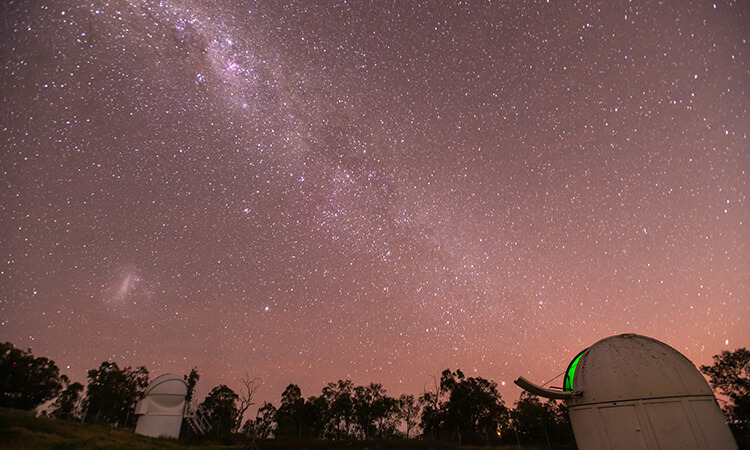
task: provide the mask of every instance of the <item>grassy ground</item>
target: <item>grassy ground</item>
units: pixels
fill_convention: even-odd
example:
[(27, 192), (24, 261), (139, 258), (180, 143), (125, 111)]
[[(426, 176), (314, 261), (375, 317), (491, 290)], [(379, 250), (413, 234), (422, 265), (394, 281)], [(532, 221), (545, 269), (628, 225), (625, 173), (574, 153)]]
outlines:
[[(116, 430), (103, 425), (94, 425), (63, 421), (42, 417), (36, 417), (0, 409), (0, 448), (17, 449), (176, 449), (186, 448), (207, 449), (252, 449), (242, 436), (233, 436), (231, 445), (214, 442), (193, 443), (167, 439), (158, 439), (137, 435), (131, 430)], [(319, 441), (278, 439), (258, 442), (255, 447), (259, 450), (287, 450), (291, 449), (310, 450), (413, 450), (459, 450), (457, 446), (443, 443), (413, 440), (373, 441)], [(461, 450), (478, 449), (482, 447), (460, 447)], [(513, 446), (502, 448), (508, 450), (518, 448)], [(529, 446), (523, 449), (530, 450)]]
[(135, 434), (132, 430), (115, 430), (106, 426), (85, 424), (62, 421), (41, 417), (34, 417), (0, 410), (0, 447), (16, 449), (79, 449), (83, 448), (102, 449), (170, 449), (184, 448), (177, 441), (149, 438)]
[[(275, 439), (261, 442), (257, 445), (259, 450), (287, 450), (291, 449), (308, 450), (456, 450), (460, 448), (456, 446), (448, 444), (415, 440), (362, 441), (353, 440), (333, 441), (328, 440), (324, 441), (314, 441)], [(471, 450), (471, 447), (460, 447), (461, 450)]]

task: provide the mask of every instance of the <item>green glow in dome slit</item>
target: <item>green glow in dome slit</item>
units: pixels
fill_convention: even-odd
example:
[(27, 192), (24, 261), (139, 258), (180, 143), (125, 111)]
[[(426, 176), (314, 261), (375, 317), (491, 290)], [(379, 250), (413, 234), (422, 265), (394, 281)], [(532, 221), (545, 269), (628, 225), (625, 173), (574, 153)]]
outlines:
[(575, 374), (576, 369), (581, 358), (583, 354), (587, 349), (582, 350), (573, 360), (570, 364), (566, 372), (564, 380), (564, 388), (563, 386), (564, 391), (572, 391), (574, 390), (573, 386), (573, 382)]

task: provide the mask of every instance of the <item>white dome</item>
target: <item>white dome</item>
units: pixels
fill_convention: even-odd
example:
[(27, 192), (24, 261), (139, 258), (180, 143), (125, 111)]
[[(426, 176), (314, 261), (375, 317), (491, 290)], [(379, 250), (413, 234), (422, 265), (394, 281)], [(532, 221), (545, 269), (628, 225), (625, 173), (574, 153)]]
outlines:
[(178, 439), (183, 416), (186, 396), (188, 390), (186, 382), (177, 375), (168, 373), (155, 378), (150, 384), (145, 393), (145, 397), (136, 405), (136, 413), (139, 417), (135, 432), (138, 434), (155, 437), (166, 436)]
[(158, 376), (151, 382), (145, 393), (146, 396), (153, 395), (178, 395), (184, 397), (187, 393), (187, 385), (183, 379), (177, 375), (169, 373)]
[(159, 408), (173, 408), (182, 407), (188, 390), (186, 382), (182, 378), (175, 374), (167, 373), (160, 376), (154, 379), (146, 390), (144, 399), (148, 399), (151, 404)]
[(603, 339), (576, 355), (566, 371), (563, 390), (547, 389), (536, 385), (521, 377), (515, 383), (533, 394), (565, 400), (578, 448), (582, 450), (619, 449), (737, 449), (735, 441), (709, 385), (693, 364), (680, 353), (666, 344), (650, 338), (633, 334), (624, 334)]
[(671, 347), (659, 341), (643, 336), (632, 334), (623, 334), (602, 339), (581, 353), (571, 364), (566, 375), (566, 388), (572, 381), (572, 390), (581, 393), (568, 400), (568, 405), (574, 405), (653, 398), (705, 395), (713, 396), (709, 385), (690, 360)]

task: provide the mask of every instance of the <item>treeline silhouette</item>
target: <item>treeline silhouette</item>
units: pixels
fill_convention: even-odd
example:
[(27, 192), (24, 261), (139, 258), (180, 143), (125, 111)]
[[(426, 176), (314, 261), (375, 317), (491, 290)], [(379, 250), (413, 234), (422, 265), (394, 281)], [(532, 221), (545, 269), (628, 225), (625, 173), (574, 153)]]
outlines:
[[(575, 444), (565, 404), (551, 400), (543, 402), (536, 396), (523, 393), (511, 408), (505, 405), (495, 382), (479, 377), (468, 377), (460, 370), (445, 369), (431, 388), (420, 395), (389, 396), (381, 384), (355, 385), (350, 379), (328, 383), (319, 394), (304, 398), (298, 385), (291, 384), (282, 392), (278, 407), (268, 402), (260, 406), (255, 417), (245, 419), (246, 412), (253, 403), (258, 381), (246, 376), (237, 392), (224, 384), (214, 387), (200, 404), (192, 397), (201, 374), (195, 369), (183, 376), (188, 386), (188, 415), (192, 420), (199, 416), (204, 426), (200, 432), (189, 420), (184, 420), (181, 438), (188, 441), (215, 440), (226, 442), (271, 440), (396, 440), (419, 439), (463, 445), (538, 445), (560, 448), (573, 448)], [(149, 382), (149, 373), (145, 367), (119, 367), (115, 362), (102, 362), (98, 368), (89, 370), (87, 386), (69, 380), (50, 359), (33, 356), (30, 350), (21, 350), (6, 342), (0, 345), (0, 407), (32, 411), (45, 404), (42, 414), (57, 419), (107, 424), (121, 428), (134, 427), (137, 419), (134, 413), (136, 402), (142, 398)], [(732, 401), (724, 406), (737, 436), (747, 436), (750, 373), (750, 353), (745, 348), (715, 356), (713, 366), (701, 366), (713, 386)]]
[[(183, 424), (182, 439), (197, 441), (206, 439), (233, 442), (240, 436), (253, 440), (282, 439), (312, 440), (431, 439), (462, 444), (492, 445), (505, 442), (527, 444), (533, 443), (572, 446), (573, 439), (564, 406), (551, 401), (544, 403), (534, 396), (522, 395), (513, 408), (506, 406), (494, 382), (478, 377), (467, 377), (460, 371), (445, 370), (430, 391), (417, 395), (389, 396), (381, 384), (356, 385), (350, 380), (341, 380), (324, 385), (320, 394), (305, 398), (297, 385), (291, 384), (282, 393), (278, 407), (266, 402), (258, 410), (255, 418), (243, 419), (253, 400), (257, 386), (255, 379), (245, 378), (237, 392), (224, 384), (214, 387), (200, 404), (193, 397), (200, 375), (196, 367), (184, 378), (188, 386), (187, 402), (192, 405), (188, 412), (194, 416), (198, 412), (210, 432), (199, 434), (187, 421)], [(0, 407), (30, 410), (46, 405), (42, 414), (59, 419), (105, 424), (120, 428), (134, 427), (137, 419), (134, 413), (137, 401), (142, 398), (149, 382), (149, 371), (144, 367), (120, 367), (116, 362), (102, 362), (99, 367), (88, 371), (86, 387), (61, 375), (53, 360), (32, 355), (31, 351), (18, 349), (9, 343), (0, 345)]]
[(542, 403), (537, 397), (523, 394), (512, 410), (506, 407), (494, 382), (478, 377), (467, 377), (459, 370), (453, 371), (446, 369), (436, 382), (435, 391), (426, 392), (419, 396), (403, 394), (397, 398), (388, 396), (382, 385), (375, 383), (356, 387), (349, 379), (327, 384), (319, 396), (303, 397), (298, 385), (290, 384), (282, 394), (279, 408), (267, 402), (260, 408), (256, 418), (244, 422), (243, 431), (258, 438), (337, 439), (407, 439), (416, 438), (440, 440), (460, 444), (491, 445), (505, 443), (573, 445), (573, 436), (564, 406), (551, 401)]

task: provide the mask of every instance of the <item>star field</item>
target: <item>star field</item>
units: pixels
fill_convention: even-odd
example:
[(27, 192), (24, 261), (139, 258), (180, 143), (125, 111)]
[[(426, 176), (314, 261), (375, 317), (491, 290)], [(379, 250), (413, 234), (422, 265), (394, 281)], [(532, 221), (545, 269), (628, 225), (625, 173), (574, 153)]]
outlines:
[(276, 402), (288, 383), (297, 383), (305, 396), (317, 394), (326, 382), (349, 378), (356, 383), (381, 382), (390, 394), (420, 393), (446, 366), (497, 381), (508, 404), (517, 398), (516, 376), (545, 381), (560, 373), (577, 352), (606, 336), (630, 331), (663, 340), (700, 365), (722, 350), (749, 345), (750, 306), (747, 196), (750, 8), (742, 1), (597, 2), (593, 1), (320, 2), (133, 0), (105, 2), (5, 2), (0, 8), (2, 143), (0, 206), (0, 339), (51, 358), (75, 381), (109, 358), (121, 365), (145, 365), (153, 375), (200, 369), (199, 395), (221, 382), (232, 386), (247, 372), (263, 381), (258, 400)]

